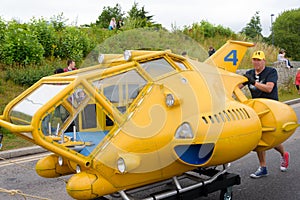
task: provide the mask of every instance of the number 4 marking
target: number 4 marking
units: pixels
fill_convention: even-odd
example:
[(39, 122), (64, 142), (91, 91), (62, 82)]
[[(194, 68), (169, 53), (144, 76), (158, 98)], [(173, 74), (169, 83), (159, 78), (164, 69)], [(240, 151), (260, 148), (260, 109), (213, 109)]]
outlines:
[(224, 61), (227, 62), (232, 62), (234, 66), (236, 65), (238, 61), (237, 56), (237, 50), (233, 50), (231, 51), (224, 57)]

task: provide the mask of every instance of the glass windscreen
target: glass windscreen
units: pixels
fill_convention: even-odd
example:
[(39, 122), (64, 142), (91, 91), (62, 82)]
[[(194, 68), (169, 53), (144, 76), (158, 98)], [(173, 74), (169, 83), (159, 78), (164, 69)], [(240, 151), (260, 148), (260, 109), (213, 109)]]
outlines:
[(94, 81), (93, 84), (98, 90), (100, 90), (111, 103), (115, 104), (118, 109), (121, 113), (125, 113), (127, 109), (135, 98), (137, 97), (140, 91), (144, 86), (147, 83), (145, 79), (135, 70), (131, 70), (120, 74), (99, 80)]
[(11, 109), (10, 114), (10, 118), (12, 123), (20, 125), (25, 125), (30, 124), (31, 121), (34, 114), (43, 106), (50, 100), (65, 88), (66, 88), (68, 84), (51, 84), (47, 83), (49, 84), (43, 84), (24, 98)]
[(82, 88), (79, 87), (75, 89), (75, 90), (68, 98), (69, 103), (75, 108), (77, 108), (85, 101), (87, 100), (85, 99), (89, 99), (89, 98), (86, 93)]
[(42, 131), (44, 135), (58, 135), (58, 133), (60, 129), (63, 125), (69, 116), (71, 114), (61, 105), (57, 106), (54, 111), (50, 113), (45, 117), (43, 118), (42, 123)]
[(182, 62), (174, 61), (179, 67), (181, 70), (187, 70), (187, 68)]
[(162, 76), (175, 70), (170, 63), (168, 63), (164, 58), (160, 58), (162, 59), (152, 60), (147, 62), (141, 63), (139, 64), (147, 71), (145, 72), (149, 73), (152, 78), (155, 79), (160, 76)]

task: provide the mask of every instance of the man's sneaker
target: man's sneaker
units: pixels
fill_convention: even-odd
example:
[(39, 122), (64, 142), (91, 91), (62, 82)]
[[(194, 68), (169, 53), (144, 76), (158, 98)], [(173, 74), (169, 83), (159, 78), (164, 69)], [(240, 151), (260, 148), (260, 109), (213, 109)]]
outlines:
[(280, 162), (281, 160), (280, 170), (283, 172), (287, 171), (287, 169), (289, 165), (289, 157), (290, 157), (288, 152), (285, 152), (283, 157), (281, 157), (281, 158)]
[(267, 168), (268, 167), (259, 167), (256, 172), (250, 175), (251, 178), (258, 178), (263, 177), (268, 175)]

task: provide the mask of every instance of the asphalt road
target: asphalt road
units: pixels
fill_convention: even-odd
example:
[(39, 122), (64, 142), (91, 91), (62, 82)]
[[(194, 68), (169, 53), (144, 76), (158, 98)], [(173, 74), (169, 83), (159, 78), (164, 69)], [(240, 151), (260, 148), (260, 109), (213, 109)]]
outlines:
[[(233, 186), (233, 199), (236, 200), (295, 200), (300, 199), (300, 180), (297, 179), (300, 177), (300, 147), (298, 143), (300, 139), (300, 128), (298, 128), (294, 135), (285, 142), (284, 146), (291, 156), (290, 166), (287, 172), (281, 172), (279, 168), (280, 155), (274, 150), (267, 151), (267, 159), (269, 176), (258, 179), (252, 179), (248, 176), (258, 168), (258, 162), (255, 152), (251, 152), (246, 156), (232, 163), (229, 172), (239, 174), (241, 178), (241, 184)], [(0, 161), (0, 200), (31, 200), (36, 199), (67, 200), (71, 200), (65, 189), (65, 181), (67, 181), (69, 177), (49, 179), (43, 178), (38, 176), (35, 171), (34, 168), (39, 155), (34, 155), (12, 161)], [(219, 199), (219, 192), (209, 194), (207, 197), (200, 197), (199, 200), (214, 200)], [(296, 104), (292, 106), (300, 119), (300, 104)]]

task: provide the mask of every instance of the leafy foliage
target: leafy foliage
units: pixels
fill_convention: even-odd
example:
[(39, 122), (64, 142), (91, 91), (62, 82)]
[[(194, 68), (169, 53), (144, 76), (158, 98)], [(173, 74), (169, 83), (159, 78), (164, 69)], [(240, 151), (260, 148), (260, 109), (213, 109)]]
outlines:
[(114, 17), (117, 21), (124, 18), (125, 13), (123, 12), (122, 12), (120, 4), (116, 4), (116, 6), (114, 7), (104, 7), (102, 12), (100, 16), (99, 15), (97, 22), (96, 20), (96, 25), (102, 28), (108, 28), (111, 18), (113, 18)]
[(241, 32), (241, 33), (246, 35), (249, 38), (253, 39), (258, 38), (256, 39), (262, 38), (262, 33), (261, 35), (262, 29), (259, 13), (260, 12), (256, 11), (255, 15), (252, 17), (249, 23), (247, 23), (246, 27), (243, 28)]
[(10, 64), (10, 65), (14, 64), (25, 65), (32, 63), (40, 63), (43, 59), (44, 49), (42, 45), (40, 44), (36, 35), (30, 31), (28, 25), (24, 24), (20, 24), (15, 21), (11, 21), (8, 25), (4, 39), (4, 43), (2, 49), (2, 54), (3, 58), (2, 59), (5, 64)]
[(84, 31), (75, 27), (67, 27), (60, 33), (57, 34), (58, 42), (55, 47), (54, 51), (54, 55), (63, 59), (73, 59), (77, 61), (81, 61), (81, 59), (85, 57), (92, 49), (94, 46), (93, 47), (93, 42)]
[(57, 42), (58, 44), (58, 39), (56, 36), (56, 31), (57, 29), (54, 24), (59, 24), (55, 22), (53, 25), (48, 23), (47, 21), (43, 19), (38, 19), (37, 21), (34, 17), (31, 21), (30, 25), (29, 23), (29, 28), (34, 35), (36, 35), (39, 42), (43, 47), (44, 49), (44, 57), (48, 57), (53, 56), (53, 50), (55, 49)]
[(20, 67), (16, 68), (18, 69), (17, 71), (15, 67), (11, 67), (6, 70), (5, 80), (11, 80), (15, 83), (19, 85), (28, 86), (30, 86), (39, 80), (43, 77), (53, 74), (54, 68), (54, 67), (50, 65), (46, 65), (44, 66), (34, 66)]
[[(62, 13), (57, 16), (52, 17), (50, 22), (43, 19), (37, 20), (33, 18), (29, 24), (20, 24), (16, 21), (12, 21), (6, 24), (0, 17), (0, 60), (2, 64), (8, 64), (14, 66), (29, 66), (30, 70), (36, 68), (36, 72), (27, 72), (20, 69), (17, 70), (23, 73), (17, 75), (25, 79), (22, 81), (15, 77), (12, 72), (8, 72), (8, 77), (22, 85), (31, 85), (34, 81), (29, 80), (37, 80), (45, 75), (53, 73), (51, 69), (47, 73), (39, 72), (39, 64), (47, 60), (53, 61), (58, 60), (74, 59), (78, 63), (85, 62), (83, 66), (90, 66), (96, 60), (100, 52), (106, 49), (106, 45), (100, 51), (99, 49), (91, 50), (106, 39), (119, 34), (126, 30), (149, 27), (154, 28), (150, 30), (156, 32), (161, 36), (165, 34), (161, 25), (153, 24), (153, 15), (149, 15), (144, 6), (140, 7), (137, 3), (134, 3), (131, 9), (127, 12), (128, 17), (124, 18), (124, 13), (118, 3), (115, 7), (104, 7), (104, 8), (96, 23), (86, 28), (75, 27), (66, 25), (67, 19), (65, 19)], [(243, 30), (244, 35), (237, 35), (231, 30), (220, 25), (216, 26), (206, 21), (202, 21), (198, 23), (194, 23), (190, 26), (185, 26), (183, 30), (175, 30), (174, 33), (179, 33), (191, 38), (201, 44), (203, 49), (213, 46), (217, 49), (225, 43), (228, 39), (251, 40), (259, 38), (261, 30), (260, 19), (257, 11), (251, 20)], [(279, 31), (274, 35), (283, 35), (286, 37), (277, 37), (277, 44), (288, 50), (290, 56), (292, 52), (299, 55), (299, 26), (299, 9), (291, 12), (281, 14), (284, 20), (279, 16), (274, 26), (274, 31)], [(161, 49), (171, 47), (173, 42), (169, 39), (176, 36), (169, 36), (168, 39), (162, 40), (157, 35), (144, 32), (140, 34), (129, 32), (124, 39), (121, 37), (113, 37), (110, 49), (121, 43), (127, 41), (133, 43), (133, 37), (143, 37), (144, 44), (137, 43), (138, 47), (142, 48)], [(112, 17), (125, 19), (125, 24), (121, 30), (111, 31), (107, 29), (109, 22)], [(162, 47), (153, 40), (161, 41), (157, 43), (166, 44)], [(119, 46), (120, 50), (124, 51), (124, 47)], [(293, 53), (293, 59), (298, 58)], [(289, 34), (283, 32), (285, 29)], [(87, 56), (94, 59), (87, 59)], [(169, 41), (169, 46), (165, 43)], [(190, 54), (193, 51), (188, 50)], [(242, 37), (247, 35), (247, 38)], [(204, 54), (207, 51), (203, 50)]]
[(153, 15), (148, 15), (149, 12), (145, 11), (145, 9), (143, 5), (141, 8), (138, 8), (138, 3), (135, 2), (131, 9), (128, 12), (128, 17), (126, 18), (125, 25), (125, 29), (130, 29), (147, 27), (151, 27), (153, 25), (152, 18), (153, 20)]
[(0, 42), (2, 43), (4, 40), (5, 33), (6, 31), (5, 32), (6, 26), (6, 24), (1, 18), (0, 16)]
[(0, 58), (2, 63), (10, 65), (22, 65), (22, 66), (41, 63), (46, 58), (50, 58), (52, 61), (54, 58), (63, 59), (73, 59), (79, 62), (94, 48), (95, 44), (94, 45), (95, 40), (88, 35), (84, 28), (66, 26), (65, 28), (62, 22), (55, 22), (50, 23), (43, 19), (37, 20), (33, 18), (29, 24), (21, 24), (15, 21), (8, 22), (6, 26), (5, 22), (0, 21), (0, 27), (2, 27), (0, 33)]
[(121, 29), (131, 30), (129, 29), (148, 27), (153, 27), (153, 26), (161, 28), (161, 24), (156, 24), (152, 21), (153, 19), (153, 15), (148, 15), (149, 11), (148, 13), (143, 5), (140, 9), (137, 3), (135, 1), (131, 9), (127, 12), (128, 15), (129, 16), (125, 17), (125, 13), (121, 10), (121, 6), (117, 3), (115, 7), (104, 7), (102, 12), (95, 24), (99, 27), (104, 28), (108, 28), (111, 18), (115, 17), (116, 21), (122, 20), (124, 23), (125, 21), (123, 28)]
[(237, 38), (237, 35), (232, 31), (228, 28), (224, 28), (224, 27), (220, 25), (216, 26), (206, 21), (202, 21), (198, 23), (194, 23), (190, 26), (185, 26), (182, 32), (207, 48), (210, 46), (214, 46), (216, 49), (220, 47), (229, 39), (233, 39)]
[[(43, 77), (53, 74), (54, 69), (65, 67), (65, 60), (70, 58), (76, 60), (79, 64), (84, 58), (84, 62), (81, 67), (97, 64), (97, 60), (99, 53), (123, 53), (124, 49), (136, 49), (159, 50), (171, 49), (175, 53), (181, 54), (185, 50), (190, 57), (196, 58), (201, 61), (207, 58), (207, 50), (208, 46), (213, 46), (217, 49), (223, 45), (228, 39), (247, 40), (259, 39), (261, 30), (260, 19), (257, 12), (243, 30), (244, 35), (238, 35), (229, 29), (220, 25), (216, 26), (206, 21), (195, 23), (190, 26), (185, 26), (183, 30), (178, 29), (173, 32), (164, 31), (160, 24), (155, 24), (152, 20), (153, 16), (146, 12), (144, 6), (140, 9), (137, 3), (134, 3), (126, 18), (119, 4), (114, 7), (105, 7), (95, 24), (83, 28), (67, 26), (66, 21), (62, 13), (51, 18), (50, 22), (43, 19), (32, 19), (29, 24), (20, 24), (14, 20), (6, 24), (0, 17), (0, 70), (5, 69), (5, 73), (0, 73), (0, 111), (2, 112), (5, 105), (27, 87), (31, 85)], [(274, 31), (276, 38), (276, 44), (288, 50), (289, 55), (299, 60), (299, 37), (300, 24), (299, 9), (288, 11), (279, 16), (274, 24)], [(274, 62), (279, 48), (258, 42), (254, 48), (247, 52), (242, 64), (247, 67), (251, 66), (251, 55), (254, 50), (263, 50), (268, 56), (269, 62)], [(125, 20), (125, 24), (121, 30), (109, 31), (108, 26), (112, 17)], [(145, 29), (136, 29), (139, 27), (148, 27)], [(6, 130), (0, 129), (0, 133)], [(10, 64), (10, 67), (3, 64)], [(93, 48), (98, 44), (98, 48)]]
[(63, 16), (63, 13), (61, 13), (57, 15), (52, 17), (50, 21), (51, 21), (51, 23), (56, 31), (58, 31), (58, 32), (63, 30), (66, 26), (66, 22), (69, 20), (67, 19)]
[(181, 32), (170, 32), (162, 29), (158, 30), (155, 28), (140, 28), (121, 32), (107, 39), (102, 43), (95, 48), (95, 53), (90, 55), (86, 60), (89, 60), (90, 63), (97, 64), (97, 58), (92, 55), (98, 55), (101, 53), (113, 53), (120, 54), (124, 53), (124, 50), (129, 49), (152, 50), (164, 50), (169, 49), (173, 52), (179, 54), (183, 52), (187, 52), (190, 57), (196, 58), (199, 60), (203, 60), (207, 58), (207, 54), (205, 50), (194, 40), (188, 37)]
[(284, 12), (277, 17), (275, 22), (273, 24), (274, 44), (278, 46), (287, 50), (287, 56), (293, 57), (291, 58), (295, 60), (300, 60), (300, 8), (291, 10)]
[(194, 38), (196, 38), (200, 41), (208, 38), (212, 38), (218, 36), (216, 35), (221, 35), (227, 37), (231, 37), (235, 33), (228, 28), (225, 28), (220, 25), (216, 26), (206, 21), (203, 20), (199, 23), (193, 23), (192, 26), (186, 26), (183, 31), (186, 34)]
[(3, 50), (2, 50), (5, 39), (6, 29), (6, 25), (5, 23), (1, 18), (0, 16), (0, 62), (3, 58), (3, 55), (2, 54)]

